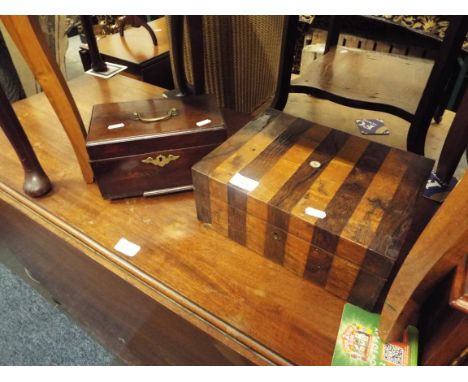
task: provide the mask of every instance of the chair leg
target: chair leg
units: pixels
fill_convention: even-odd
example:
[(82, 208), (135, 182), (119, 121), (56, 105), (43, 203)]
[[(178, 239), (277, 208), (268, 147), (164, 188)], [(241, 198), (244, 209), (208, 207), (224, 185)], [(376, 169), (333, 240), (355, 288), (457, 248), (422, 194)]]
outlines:
[(282, 43), (284, 48), (281, 59), (282, 61), (279, 67), (277, 85), (275, 95), (271, 105), (272, 108), (279, 110), (283, 110), (287, 102), (289, 94), (291, 77), (294, 58), (294, 49), (297, 36), (298, 20), (298, 16), (289, 16), (286, 22), (285, 31), (283, 34), (283, 41)]
[(83, 15), (80, 16), (81, 22), (88, 46), (88, 50), (91, 58), (91, 67), (93, 71), (98, 72), (103, 72), (107, 71), (107, 66), (100, 54), (98, 48), (97, 43), (92, 24), (92, 17)]
[(170, 38), (171, 66), (175, 86), (180, 91), (176, 92), (180, 95), (188, 94), (189, 92), (188, 86), (184, 70), (183, 45), (183, 29), (184, 17), (179, 15), (175, 16), (167, 16), (168, 23), (168, 30)]
[(466, 55), (464, 59), (464, 60), (459, 59), (460, 70), (456, 79), (451, 96), (448, 103), (448, 108), (452, 111), (454, 107), (457, 99), (463, 87), (464, 81), (467, 76), (468, 72), (468, 55)]
[(435, 173), (440, 180), (445, 183), (448, 184), (452, 178), (454, 173), (463, 154), (468, 145), (468, 91), (466, 91), (460, 104), (443, 146)]
[(452, 91), (457, 81), (458, 76), (459, 66), (457, 60), (452, 64), (454, 64), (450, 72), (450, 76), (444, 89), (443, 94), (441, 100), (436, 109), (434, 116), (434, 121), (437, 123), (441, 123), (443, 115), (448, 106)]
[(186, 16), (188, 37), (191, 49), (190, 50), (190, 58), (192, 65), (193, 87), (193, 93), (198, 94), (202, 94), (205, 92), (204, 59), (203, 25), (202, 15), (192, 15), (190, 16)]
[(330, 16), (330, 22), (327, 34), (327, 37), (325, 45), (324, 54), (326, 54), (329, 50), (337, 45), (339, 39), (340, 31), (341, 27), (342, 17), (338, 16)]
[(439, 57), (435, 62), (417, 109), (412, 123), (411, 123), (407, 139), (407, 149), (418, 154), (424, 155), (424, 149), (427, 132), (432, 118), (435, 114), (436, 109), (441, 97), (441, 92), (445, 84), (451, 68), (457, 57), (460, 48), (465, 38), (468, 26), (468, 16), (454, 16), (451, 20), (439, 53)]
[(49, 192), (52, 187), (51, 183), (41, 166), (25, 133), (6, 95), (0, 86), (0, 124), (6, 136), (12, 145), (20, 161), (24, 171), (24, 178), (23, 189), (26, 194), (32, 197), (39, 197)]
[(3, 15), (1, 18), (8, 32), (28, 64), (33, 73), (40, 84), (50, 102), (63, 126), (73, 147), (81, 169), (84, 180), (88, 183), (93, 183), (93, 174), (86, 149), (85, 142), (86, 131), (82, 120), (67, 84), (57, 64), (50, 54), (48, 47), (37, 20), (32, 16), (9, 16)]

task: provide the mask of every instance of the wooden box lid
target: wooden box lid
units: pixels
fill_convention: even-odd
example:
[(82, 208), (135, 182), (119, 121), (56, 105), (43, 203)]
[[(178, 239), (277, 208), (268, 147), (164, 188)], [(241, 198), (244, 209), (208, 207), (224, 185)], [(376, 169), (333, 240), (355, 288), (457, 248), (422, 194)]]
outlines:
[(193, 167), (192, 172), (199, 219), (214, 226), (228, 237), (250, 248), (301, 276), (327, 288), (342, 297), (348, 297), (360, 278), (370, 277), (381, 284), (390, 274), (401, 251), (412, 220), (416, 200), (433, 166), (432, 160), (373, 142), (279, 112), (271, 110), (250, 123)]
[[(94, 105), (86, 145), (91, 160), (105, 159), (119, 156), (136, 155), (152, 151), (184, 148), (221, 143), (226, 137), (226, 133), (224, 121), (214, 95), (191, 95), (178, 98), (163, 98), (129, 102), (111, 103)], [(177, 115), (165, 121), (148, 123), (133, 119), (133, 113), (137, 112), (145, 118), (150, 118), (164, 115), (172, 108), (177, 109)], [(197, 126), (197, 122), (209, 120), (210, 122), (202, 126)], [(124, 127), (115, 127), (122, 123)]]

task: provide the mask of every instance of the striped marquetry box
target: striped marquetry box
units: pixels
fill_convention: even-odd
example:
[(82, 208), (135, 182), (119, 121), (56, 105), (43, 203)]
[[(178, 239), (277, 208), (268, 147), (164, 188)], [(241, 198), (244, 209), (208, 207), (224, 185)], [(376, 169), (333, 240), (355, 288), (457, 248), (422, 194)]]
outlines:
[(248, 124), (192, 168), (198, 217), (203, 222), (210, 224), (213, 229), (340, 297), (368, 309), (373, 309), (399, 257), (414, 214), (415, 203), (433, 166), (432, 160), (379, 144), (273, 110), (269, 110)]

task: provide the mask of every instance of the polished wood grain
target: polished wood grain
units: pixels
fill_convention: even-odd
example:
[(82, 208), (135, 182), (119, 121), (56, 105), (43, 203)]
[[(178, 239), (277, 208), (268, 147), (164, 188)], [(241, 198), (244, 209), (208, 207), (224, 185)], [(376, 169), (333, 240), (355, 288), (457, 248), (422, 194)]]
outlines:
[[(206, 145), (194, 147), (150, 152), (138, 155), (127, 156), (110, 159), (91, 161), (96, 180), (103, 197), (107, 199), (117, 199), (138, 196), (144, 196), (149, 193), (158, 192), (162, 194), (181, 191), (186, 191), (192, 187), (191, 167), (219, 145), (215, 145)], [(149, 161), (159, 158), (169, 158), (167, 164), (161, 167)]]
[[(114, 141), (119, 142), (140, 137), (144, 140), (153, 137), (163, 141), (177, 134), (186, 133), (186, 135), (193, 135), (198, 140), (190, 143), (194, 146), (210, 143), (211, 128), (223, 128), (224, 122), (220, 109), (217, 105), (214, 96), (204, 95), (195, 95), (180, 98), (168, 99), (160, 97), (152, 99), (119, 103), (107, 103), (94, 106), (87, 138), (87, 145), (108, 144)], [(138, 112), (143, 118), (151, 118), (163, 116), (172, 108), (177, 109), (177, 115), (163, 121), (146, 123), (134, 119), (133, 113)], [(124, 122), (125, 127), (110, 130), (107, 126)], [(212, 122), (200, 127), (195, 124), (208, 119)], [(160, 148), (171, 148), (170, 143)], [(120, 156), (125, 155), (124, 151), (120, 152)]]
[[(326, 53), (305, 68), (299, 78), (293, 80), (289, 89), (281, 88), (282, 91), (287, 91), (305, 93), (340, 103), (347, 106), (386, 112), (396, 115), (411, 122), (406, 142), (407, 150), (423, 155), (427, 132), (432, 118), (439, 122), (444, 109), (443, 104), (444, 92), (448, 87), (448, 83), (467, 32), (467, 15), (450, 16), (450, 22), (434, 63), (418, 59), (411, 59), (400, 55), (358, 50), (346, 47), (330, 47), (336, 43), (341, 16), (333, 16), (328, 35), (329, 39), (326, 48)], [(293, 32), (289, 39), (291, 45), (297, 35)]]
[(380, 332), (383, 340), (387, 341), (397, 339), (401, 336), (407, 325), (417, 312), (431, 288), (444, 276), (455, 268), (468, 251), (468, 205), (465, 200), (468, 192), (468, 177), (466, 173), (462, 180), (452, 191), (418, 239), (410, 252), (391, 287), (383, 308), (380, 326)]
[(100, 53), (106, 56), (114, 57), (124, 61), (139, 64), (166, 53), (169, 51), (169, 45), (167, 29), (167, 22), (165, 16), (149, 22), (148, 25), (154, 32), (157, 38), (158, 44), (154, 45), (150, 36), (144, 28), (129, 28), (125, 30), (124, 36), (117, 34), (113, 34), (107, 35), (98, 39), (97, 43)]
[[(239, 244), (243, 245), (300, 276), (356, 304), (374, 310), (396, 263), (404, 257), (403, 247), (412, 222), (416, 201), (433, 165), (431, 160), (362, 139), (282, 113), (273, 115), (268, 112), (251, 122), (203, 161), (194, 166), (193, 171), (200, 219)], [(237, 174), (260, 183), (250, 193), (229, 181)], [(308, 206), (326, 212), (326, 218), (319, 219), (306, 213)], [(231, 139), (236, 139), (236, 144), (230, 144)]]
[(85, 129), (79, 112), (65, 80), (55, 60), (51, 55), (44, 37), (37, 20), (34, 16), (9, 16), (3, 15), (1, 18), (12, 39), (28, 64), (45, 93), (68, 136), (79, 164), (84, 180), (88, 183), (93, 183), (93, 174), (89, 162), (85, 146)]
[(300, 77), (291, 82), (291, 92), (313, 92), (325, 95), (328, 99), (339, 102), (352, 107), (358, 107), (360, 103), (365, 103), (368, 108), (391, 113), (411, 121), (416, 110), (433, 65), (433, 61), (371, 51), (365, 51), (342, 47), (334, 47), (326, 54), (313, 61)]
[[(40, 94), (14, 104), (16, 112), (32, 142), (42, 142), (35, 151), (54, 182), (54, 191), (46, 198), (32, 201), (18, 193), (21, 188), (21, 180), (16, 175), (20, 169), (13, 151), (2, 136), (0, 141), (2, 168), (0, 176), (0, 198), (30, 217), (34, 221), (82, 252), (82, 256), (88, 257), (158, 303), (215, 339), (254, 363), (326, 365), (330, 364), (344, 301), (324, 290), (298, 277), (285, 269), (216, 233), (197, 220), (194, 199), (192, 193), (185, 193), (145, 199), (137, 198), (111, 202), (103, 200), (96, 185), (87, 185), (81, 181), (79, 169), (62, 129), (52, 127), (59, 125), (44, 95)], [(108, 80), (85, 76), (70, 82), (70, 88), (84, 120), (89, 121), (93, 104), (156, 98), (163, 90), (119, 75)], [(113, 247), (122, 236), (143, 248), (135, 257), (130, 258), (114, 250)], [(210, 155), (216, 156), (216, 150)]]
[[(187, 97), (162, 98), (139, 101), (94, 105), (86, 144), (95, 177), (104, 198), (115, 199), (133, 196), (141, 196), (151, 192), (168, 193), (183, 190), (185, 191), (192, 186), (191, 167), (227, 138), (227, 132), (221, 112), (213, 95), (192, 95)], [(138, 113), (143, 118), (153, 119), (165, 116), (172, 109), (176, 113), (166, 120), (154, 122), (145, 122), (134, 119), (134, 113)], [(163, 163), (146, 162), (158, 158), (173, 158)], [(196, 126), (199, 121), (209, 121), (205, 126)], [(124, 124), (120, 128), (109, 129), (110, 125)]]
[(131, 365), (249, 365), (253, 363), (237, 352), (213, 338), (172, 311), (140, 291), (125, 280), (100, 265), (82, 252), (2, 200), (0, 206), (3, 226), (0, 232), (0, 239), (23, 264), (29, 275), (52, 295), (55, 302), (69, 313), (109, 350), (126, 364)]

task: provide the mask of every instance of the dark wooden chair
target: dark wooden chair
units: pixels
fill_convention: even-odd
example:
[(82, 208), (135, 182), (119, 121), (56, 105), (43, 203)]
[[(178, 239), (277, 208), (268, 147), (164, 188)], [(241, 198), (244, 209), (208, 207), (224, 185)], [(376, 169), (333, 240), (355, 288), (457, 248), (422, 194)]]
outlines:
[[(467, 32), (468, 16), (453, 16), (435, 61), (407, 57), (398, 55), (336, 46), (340, 30), (340, 25), (343, 16), (332, 16), (325, 46), (325, 54), (317, 59), (296, 79), (289, 83), (286, 74), (283, 78), (277, 109), (285, 106), (289, 92), (304, 93), (323, 98), (348, 106), (391, 113), (404, 119), (411, 123), (407, 139), (407, 150), (420, 154), (424, 154), (425, 139), (432, 117), (436, 115), (438, 106), (441, 102), (448, 79)], [(295, 31), (288, 39), (290, 46), (295, 42)]]

